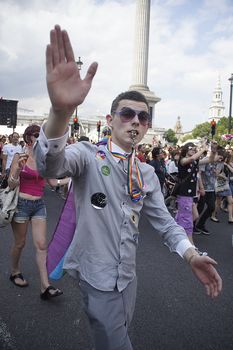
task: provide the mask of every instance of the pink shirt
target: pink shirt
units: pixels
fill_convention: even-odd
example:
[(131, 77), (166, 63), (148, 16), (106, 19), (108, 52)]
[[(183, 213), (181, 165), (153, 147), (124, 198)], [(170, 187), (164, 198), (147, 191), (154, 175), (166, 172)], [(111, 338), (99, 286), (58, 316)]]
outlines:
[(34, 196), (42, 197), (44, 193), (45, 181), (39, 174), (37, 170), (34, 170), (25, 165), (21, 172), (20, 173), (20, 181), (19, 192), (20, 192)]

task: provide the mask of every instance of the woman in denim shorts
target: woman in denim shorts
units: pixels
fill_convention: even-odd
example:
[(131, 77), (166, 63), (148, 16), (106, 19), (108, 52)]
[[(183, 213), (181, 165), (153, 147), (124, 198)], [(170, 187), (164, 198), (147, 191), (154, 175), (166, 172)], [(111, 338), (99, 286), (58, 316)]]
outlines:
[(46, 231), (46, 207), (43, 199), (45, 180), (39, 174), (36, 167), (36, 163), (33, 157), (33, 146), (36, 140), (39, 135), (40, 127), (36, 125), (32, 125), (25, 129), (23, 137), (27, 147), (27, 153), (16, 154), (13, 159), (8, 182), (11, 189), (19, 185), (19, 195), (17, 208), (12, 223), (12, 227), (14, 235), (14, 242), (11, 253), (12, 267), (10, 279), (17, 287), (27, 287), (28, 283), (21, 273), (20, 266), (20, 257), (25, 244), (29, 223), (31, 221), (32, 234), (33, 242), (36, 249), (36, 260), (40, 274), (41, 286), (41, 298), (45, 300), (54, 297), (61, 295), (62, 291), (50, 285), (47, 272), (46, 263), (47, 252)]

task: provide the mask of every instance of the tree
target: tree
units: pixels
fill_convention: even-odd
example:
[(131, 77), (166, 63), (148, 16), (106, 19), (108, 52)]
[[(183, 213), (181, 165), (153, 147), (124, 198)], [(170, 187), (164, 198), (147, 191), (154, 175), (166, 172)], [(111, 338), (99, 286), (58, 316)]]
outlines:
[(211, 129), (210, 124), (209, 122), (206, 122), (201, 124), (195, 125), (197, 126), (193, 129), (192, 134), (193, 138), (198, 138), (196, 137), (203, 138), (208, 138), (210, 137), (210, 133)]
[(176, 136), (174, 131), (171, 129), (167, 129), (169, 130), (165, 131), (164, 136), (165, 140), (170, 143), (175, 144), (176, 144), (178, 140)]

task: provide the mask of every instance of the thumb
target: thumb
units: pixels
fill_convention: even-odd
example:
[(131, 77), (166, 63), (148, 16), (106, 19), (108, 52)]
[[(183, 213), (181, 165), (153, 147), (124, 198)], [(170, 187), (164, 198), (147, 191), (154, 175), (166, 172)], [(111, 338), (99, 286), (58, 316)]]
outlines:
[(218, 264), (215, 260), (211, 258), (206, 256), (205, 259), (206, 257), (206, 262), (213, 265), (217, 265)]
[(96, 73), (98, 67), (98, 63), (97, 62), (93, 62), (89, 67), (88, 69), (84, 80), (85, 80), (90, 83), (91, 83)]

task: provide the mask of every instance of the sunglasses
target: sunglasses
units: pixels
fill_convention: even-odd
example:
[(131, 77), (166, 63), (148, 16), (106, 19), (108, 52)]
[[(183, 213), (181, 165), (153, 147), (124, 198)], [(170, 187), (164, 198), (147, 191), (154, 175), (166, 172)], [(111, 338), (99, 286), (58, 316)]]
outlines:
[(37, 132), (31, 135), (34, 136), (36, 138), (40, 137), (39, 136), (39, 132)]
[(196, 150), (196, 147), (189, 146), (188, 149), (189, 150)]
[(123, 107), (119, 112), (115, 112), (116, 115), (119, 116), (122, 122), (125, 123), (129, 122), (134, 119), (134, 118), (137, 114), (140, 124), (144, 126), (150, 126), (152, 121), (151, 115), (148, 112), (144, 111), (140, 111), (132, 109), (128, 107)]

